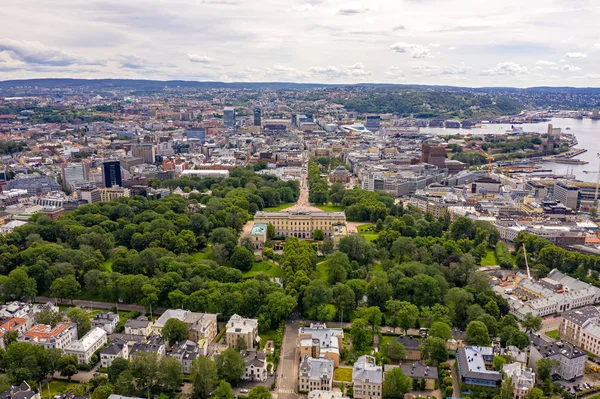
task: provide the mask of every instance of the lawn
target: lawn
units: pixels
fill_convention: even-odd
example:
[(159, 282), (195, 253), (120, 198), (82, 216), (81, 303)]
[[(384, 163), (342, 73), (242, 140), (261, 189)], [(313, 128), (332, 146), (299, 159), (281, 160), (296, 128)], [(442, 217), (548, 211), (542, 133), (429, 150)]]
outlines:
[(357, 229), (359, 233), (360, 234), (368, 241), (373, 241), (377, 239), (378, 238), (378, 234), (375, 230), (375, 225), (371, 224), (364, 224), (366, 225), (361, 225), (357, 226)]
[(213, 259), (212, 247), (207, 247), (200, 252), (196, 252), (191, 255), (193, 259), (198, 260), (213, 260), (214, 258)]
[(351, 382), (352, 380), (352, 375), (353, 369), (348, 367), (340, 367), (334, 370), (334, 380), (336, 381)]
[(270, 340), (275, 341), (275, 339), (277, 335), (277, 330), (269, 330), (269, 331), (261, 333), (259, 333), (260, 339), (261, 337), (260, 344), (260, 349), (264, 349), (266, 342)]
[[(52, 380), (49, 384), (49, 392), (48, 391), (48, 384), (45, 384), (42, 388), (42, 398), (48, 399), (52, 398), (58, 394), (62, 393), (66, 393), (79, 385), (76, 383), (69, 383), (66, 381)], [(50, 394), (48, 397), (48, 393)]]
[(295, 205), (295, 203), (288, 203), (284, 204), (280, 204), (279, 206), (265, 208), (262, 210), (270, 212), (275, 212), (282, 211)]
[(552, 330), (545, 332), (546, 335), (557, 340), (559, 339), (558, 333), (558, 329), (556, 330)]
[(325, 212), (341, 212), (343, 211), (341, 206), (337, 205), (330, 204), (326, 204), (324, 205), (315, 205), (315, 207)]
[(327, 262), (325, 262), (317, 264), (316, 268), (318, 275), (318, 279), (327, 282), (329, 277), (328, 271), (328, 267)]
[(110, 272), (112, 272), (112, 267), (114, 260), (111, 259), (103, 263), (103, 266)]
[(495, 252), (493, 249), (487, 248), (487, 252), (485, 257), (481, 259), (481, 266), (494, 266), (498, 265), (496, 257)]
[(254, 263), (251, 269), (243, 274), (243, 278), (250, 278), (255, 276), (260, 273), (264, 273), (271, 277), (279, 277), (279, 278), (283, 277), (283, 273), (281, 268), (273, 263), (267, 260), (263, 260), (262, 262)]

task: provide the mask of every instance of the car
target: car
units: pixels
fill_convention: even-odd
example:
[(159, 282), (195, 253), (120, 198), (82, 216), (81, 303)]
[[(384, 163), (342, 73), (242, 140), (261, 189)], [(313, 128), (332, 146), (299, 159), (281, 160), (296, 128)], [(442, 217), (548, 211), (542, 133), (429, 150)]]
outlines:
[(571, 391), (569, 393), (574, 396), (576, 393), (577, 392)]
[(247, 394), (245, 393), (249, 393), (249, 390), (247, 389), (240, 389), (240, 393)]

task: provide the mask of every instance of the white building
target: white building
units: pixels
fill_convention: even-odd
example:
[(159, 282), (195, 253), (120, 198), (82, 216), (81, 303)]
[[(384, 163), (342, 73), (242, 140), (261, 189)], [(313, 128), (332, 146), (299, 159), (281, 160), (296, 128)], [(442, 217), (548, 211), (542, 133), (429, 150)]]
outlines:
[(145, 317), (141, 319), (129, 319), (125, 324), (125, 328), (124, 333), (130, 335), (138, 335), (146, 337), (150, 335), (152, 330), (153, 323)]
[(513, 389), (513, 395), (514, 399), (525, 399), (530, 390), (535, 386), (535, 374), (531, 368), (526, 367), (521, 363), (515, 362), (513, 363), (503, 365), (503, 372), (506, 378), (512, 378)]
[(556, 342), (547, 342), (538, 335), (530, 334), (530, 352), (529, 365), (535, 372), (537, 361), (543, 358), (549, 358), (554, 360), (558, 360), (559, 364), (558, 368), (552, 372), (559, 375), (563, 379), (568, 380), (583, 376), (585, 363), (587, 358), (586, 352), (568, 343), (560, 341)]
[(107, 343), (107, 334), (105, 330), (97, 327), (93, 328), (80, 339), (72, 343), (65, 348), (65, 354), (69, 356), (73, 355), (77, 356), (79, 363), (85, 364), (89, 364), (94, 353), (104, 345)]
[(100, 352), (101, 367), (106, 368), (110, 367), (115, 359), (119, 358), (128, 359), (128, 343), (118, 342), (112, 342), (105, 348)]
[(37, 324), (18, 338), (18, 342), (27, 342), (33, 344), (41, 345), (48, 349), (54, 348), (59, 349), (64, 349), (77, 340), (77, 328), (76, 324), (70, 323), (58, 323), (53, 329), (48, 325)]
[(104, 329), (108, 334), (112, 334), (114, 332), (119, 321), (119, 315), (115, 313), (111, 312), (105, 313), (100, 313), (95, 316), (92, 320), (92, 327), (96, 327)]
[(374, 399), (382, 397), (383, 381), (383, 371), (382, 367), (377, 365), (374, 357), (365, 355), (359, 357), (353, 368), (352, 380), (354, 389), (354, 399)]
[(305, 355), (303, 358), (299, 368), (299, 391), (303, 392), (307, 392), (315, 390), (326, 391), (331, 391), (333, 387), (333, 382), (334, 364), (333, 360), (322, 358), (315, 359)]
[(230, 348), (235, 348), (239, 338), (245, 342), (247, 348), (252, 348), (261, 341), (258, 335), (258, 320), (244, 318), (236, 314), (234, 314), (227, 323), (226, 328), (226, 345)]
[(243, 357), (246, 365), (244, 374), (242, 377), (243, 380), (252, 381), (265, 381), (267, 378), (267, 366), (266, 355), (264, 352), (260, 352), (255, 349), (250, 349), (241, 351)]

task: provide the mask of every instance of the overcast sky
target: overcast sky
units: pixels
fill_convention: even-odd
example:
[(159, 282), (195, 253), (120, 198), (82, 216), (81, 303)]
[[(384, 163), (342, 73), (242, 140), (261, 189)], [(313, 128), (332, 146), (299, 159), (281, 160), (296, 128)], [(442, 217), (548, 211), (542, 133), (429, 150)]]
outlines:
[(0, 13), (0, 80), (41, 77), (172, 79), (234, 81), (285, 81), (331, 83), (385, 82), (392, 83), (447, 84), (463, 86), (600, 86), (600, 0), (387, 0), (351, 1), (329, 0), (80, 0), (3, 0)]

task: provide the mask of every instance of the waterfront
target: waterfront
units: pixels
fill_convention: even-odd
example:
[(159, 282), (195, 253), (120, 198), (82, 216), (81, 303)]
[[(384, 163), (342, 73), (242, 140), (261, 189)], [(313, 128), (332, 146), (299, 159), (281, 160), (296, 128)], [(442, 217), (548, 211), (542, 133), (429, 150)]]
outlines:
[[(575, 175), (578, 180), (590, 182), (596, 182), (598, 168), (600, 163), (597, 154), (600, 153), (600, 120), (561, 118), (555, 118), (550, 122), (524, 124), (514, 125), (515, 128), (521, 128), (526, 132), (536, 132), (543, 133), (547, 132), (548, 123), (551, 123), (554, 127), (558, 127), (562, 128), (563, 132), (575, 135), (579, 144), (574, 148), (581, 148), (588, 151), (573, 158), (588, 162), (590, 163), (583, 165), (577, 165), (550, 163), (542, 163), (541, 165), (546, 169), (552, 169), (553, 173), (561, 175), (569, 173)], [(485, 124), (481, 128), (467, 129), (420, 128), (420, 132), (441, 135), (459, 134), (463, 135), (468, 134), (478, 135), (483, 134), (501, 134), (511, 129), (511, 124)], [(583, 171), (589, 171), (594, 173), (586, 173)], [(570, 126), (570, 130), (565, 129)]]

